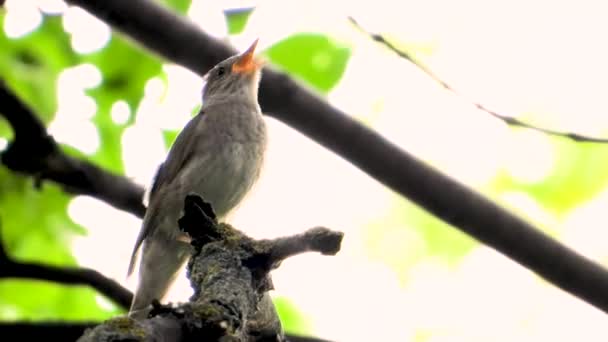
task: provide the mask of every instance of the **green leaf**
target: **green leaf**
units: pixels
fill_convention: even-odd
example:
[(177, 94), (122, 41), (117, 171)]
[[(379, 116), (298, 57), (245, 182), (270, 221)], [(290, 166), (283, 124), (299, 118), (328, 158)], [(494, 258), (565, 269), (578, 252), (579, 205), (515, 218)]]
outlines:
[(168, 151), (173, 144), (180, 132), (179, 130), (163, 130), (162, 132), (165, 145), (165, 147)]
[(274, 297), (273, 299), (277, 312), (285, 331), (294, 334), (307, 335), (312, 329), (310, 322), (297, 308), (287, 297)]
[(234, 35), (241, 33), (245, 28), (249, 18), (252, 13), (254, 9), (252, 8), (238, 8), (240, 9), (225, 10), (224, 13), (229, 34)]
[(280, 67), (290, 74), (299, 78), (305, 81), (323, 93), (328, 93), (338, 82), (341, 78), (345, 70), (351, 53), (350, 49), (339, 44), (327, 36), (322, 34), (308, 33), (298, 33), (287, 38), (275, 44), (266, 50), (264, 53), (273, 64)]
[(181, 14), (185, 14), (188, 10), (191, 4), (191, 0), (162, 0), (162, 2), (170, 8), (176, 11)]

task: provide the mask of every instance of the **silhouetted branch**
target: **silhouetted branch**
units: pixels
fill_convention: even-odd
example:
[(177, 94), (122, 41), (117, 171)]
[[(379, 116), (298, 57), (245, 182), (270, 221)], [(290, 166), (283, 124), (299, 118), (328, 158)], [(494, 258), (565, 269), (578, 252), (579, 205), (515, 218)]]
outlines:
[(6, 118), (13, 129), (15, 138), (1, 157), (2, 163), (8, 168), (14, 171), (35, 176), (39, 180), (51, 180), (63, 186), (66, 191), (71, 193), (94, 196), (110, 204), (119, 209), (130, 212), (140, 217), (145, 213), (145, 207), (142, 202), (144, 189), (124, 177), (113, 174), (100, 168), (89, 162), (71, 157), (64, 153), (52, 137), (46, 133), (46, 128), (30, 108), (11, 91), (7, 87), (0, 79), (0, 114)]
[(147, 319), (115, 318), (87, 332), (79, 341), (150, 341), (285, 341), (282, 325), (268, 293), (273, 287), (270, 272), (284, 259), (295, 254), (307, 251), (317, 251), (327, 254), (335, 254), (339, 249), (344, 234), (324, 228), (316, 228), (299, 235), (273, 240), (256, 241), (229, 225), (216, 222), (210, 205), (197, 195), (191, 194), (186, 197), (184, 204), (184, 215), (179, 221), (180, 228), (192, 237), (192, 256), (189, 261), (187, 274), (194, 292), (188, 303), (172, 306), (164, 306), (155, 301)]
[[(38, 321), (34, 322), (0, 322), (0, 336), (18, 336), (21, 341), (75, 341), (82, 336), (86, 329), (94, 328), (96, 326), (104, 323), (100, 322), (69, 322), (61, 321), (53, 322)], [(292, 342), (328, 342), (330, 341), (309, 337), (287, 334), (286, 333), (287, 341)]]
[(0, 322), (0, 336), (18, 336), (18, 339), (24, 341), (76, 341), (84, 333), (85, 329), (92, 328), (101, 323), (98, 322), (66, 322), (62, 321), (52, 322), (40, 322)]
[[(477, 102), (468, 100), (470, 103), (477, 108), (487, 113), (511, 126), (520, 127), (538, 131), (549, 135), (566, 138), (578, 142), (608, 143), (608, 138), (601, 138), (591, 137), (575, 133), (567, 132), (562, 132), (536, 126), (522, 121), (516, 118), (500, 114), (488, 108)], [(371, 39), (383, 45), (390, 50), (395, 53), (400, 57), (410, 62), (445, 89), (460, 97), (465, 97), (453, 87), (434, 73), (427, 67), (412, 57), (409, 53), (398, 48), (382, 35), (377, 33), (373, 33), (366, 30), (353, 18), (349, 17), (350, 22), (364, 33), (368, 35)]]
[[(546, 235), (524, 220), (500, 207), (477, 192), (443, 174), (400, 148), (338, 109), (331, 106), (319, 97), (299, 85), (285, 74), (265, 68), (260, 89), (260, 103), (264, 112), (277, 118), (305, 134), (342, 157), (388, 187), (422, 207), (432, 214), (523, 265), (557, 286), (601, 309), (608, 312), (608, 273), (598, 264), (586, 258)], [(140, 0), (67, 0), (72, 4), (81, 7), (156, 53), (201, 75), (218, 62), (237, 52), (232, 48), (206, 34), (185, 18), (180, 17), (152, 1)]]
[(132, 293), (113, 280), (92, 269), (60, 267), (33, 263), (11, 262), (0, 262), (0, 278), (15, 278), (39, 280), (51, 281), (68, 285), (84, 285), (92, 287), (107, 297), (125, 308), (129, 307), (132, 297)]
[(70, 285), (82, 285), (89, 286), (95, 289), (124, 308), (128, 308), (132, 299), (132, 293), (115, 281), (94, 270), (85, 268), (73, 268), (16, 261), (11, 258), (4, 249), (4, 247), (0, 242), (0, 279), (13, 278), (39, 280), (55, 282)]

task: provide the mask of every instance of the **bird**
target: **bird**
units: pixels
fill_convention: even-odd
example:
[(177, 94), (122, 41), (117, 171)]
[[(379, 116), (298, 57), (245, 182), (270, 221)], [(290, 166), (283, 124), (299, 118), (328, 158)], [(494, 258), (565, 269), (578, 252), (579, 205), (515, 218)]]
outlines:
[(267, 129), (258, 101), (258, 89), (264, 61), (254, 56), (258, 40), (257, 38), (246, 51), (223, 60), (205, 74), (201, 109), (184, 127), (176, 138), (167, 155), (156, 171), (148, 196), (148, 207), (143, 219), (130, 259), (127, 276), (132, 276), (140, 248), (142, 253), (139, 265), (139, 278), (128, 316), (135, 319), (146, 319), (154, 300), (161, 301), (190, 256), (190, 248), (187, 235), (179, 230), (178, 221), (181, 216), (185, 197), (191, 193), (196, 193), (211, 205), (219, 220), (224, 219), (237, 208), (259, 179), (264, 160), (267, 142)]

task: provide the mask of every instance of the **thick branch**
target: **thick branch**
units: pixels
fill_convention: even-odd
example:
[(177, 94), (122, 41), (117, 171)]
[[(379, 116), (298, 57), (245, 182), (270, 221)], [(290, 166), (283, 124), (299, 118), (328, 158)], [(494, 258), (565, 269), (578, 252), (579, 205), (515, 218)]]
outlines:
[(8, 148), (2, 155), (2, 161), (6, 167), (17, 172), (33, 175), (42, 180), (46, 179), (54, 181), (63, 186), (66, 191), (73, 193), (94, 196), (110, 204), (119, 209), (130, 212), (140, 217), (145, 213), (145, 207), (142, 202), (144, 190), (124, 177), (110, 173), (84, 160), (77, 159), (69, 156), (62, 151), (52, 137), (48, 135), (44, 126), (31, 109), (6, 87), (5, 83), (0, 80), (0, 113), (8, 120), (14, 131), (15, 139), (10, 144)]
[[(271, 248), (285, 240), (296, 240), (307, 241), (308, 249), (335, 254), (339, 250), (342, 233), (334, 232), (327, 229), (314, 229), (304, 234), (289, 238), (278, 239), (276, 243), (271, 239), (251, 245), (254, 241), (226, 225), (218, 225), (210, 205), (198, 197), (190, 195), (186, 201), (186, 220), (179, 221), (186, 225), (192, 225), (190, 231), (203, 233), (198, 235), (203, 242), (199, 247), (217, 240), (229, 241), (230, 246), (242, 246), (232, 244), (240, 238), (243, 242), (243, 246), (254, 256), (242, 255), (245, 260), (259, 259), (258, 254), (267, 252), (266, 248)], [(17, 278), (50, 281), (70, 285), (83, 285), (90, 286), (125, 308), (129, 307), (133, 296), (130, 291), (111, 279), (94, 270), (83, 268), (70, 268), (13, 261), (0, 242), (0, 279)], [(14, 332), (23, 340), (75, 340), (84, 333), (84, 329), (96, 327), (99, 323), (41, 322), (30, 323), (26, 322), (4, 323), (0, 322), (0, 336), (11, 336)], [(229, 298), (233, 295), (239, 281), (234, 281), (234, 268), (226, 267), (221, 263), (215, 267), (199, 266), (199, 271), (189, 273), (191, 278), (202, 275), (203, 279), (195, 285), (199, 294), (199, 311), (201, 302), (217, 306), (219, 298), (223, 295)], [(102, 331), (113, 333), (115, 329), (123, 330), (129, 336), (140, 337), (142, 329), (149, 336), (164, 337), (169, 336), (171, 340), (180, 340), (184, 323), (175, 317), (162, 317), (146, 322), (140, 327), (133, 326), (128, 318), (119, 317), (103, 326)], [(266, 293), (250, 315), (249, 332), (257, 329), (263, 334), (268, 327), (280, 324), (270, 297)], [(240, 282), (242, 292), (258, 290), (264, 292), (270, 289), (267, 273), (270, 269), (264, 267), (267, 263), (247, 263), (247, 267), (255, 270), (262, 267), (261, 271), (254, 272), (258, 283), (265, 285), (251, 288), (252, 282), (245, 283)], [(296, 342), (329, 342), (318, 338), (286, 334), (287, 341)], [(204, 277), (211, 268), (223, 274), (218, 278), (225, 282), (218, 282)], [(200, 317), (194, 317), (190, 322), (201, 322)], [(200, 258), (205, 261), (216, 259), (212, 258)], [(100, 335), (95, 335), (94, 341)], [(223, 309), (223, 305), (218, 306)]]
[(146, 316), (132, 320), (128, 318), (116, 318), (89, 331), (78, 341), (110, 341), (119, 340), (156, 341), (261, 341), (286, 341), (277, 312), (267, 292), (272, 289), (271, 270), (280, 260), (271, 258), (274, 250), (290, 250), (280, 256), (287, 258), (288, 254), (308, 250), (334, 254), (339, 250), (342, 234), (325, 228), (317, 228), (300, 235), (282, 239), (256, 241), (229, 225), (216, 222), (210, 206), (194, 193), (186, 197), (184, 205), (184, 216), (179, 221), (180, 228), (191, 235), (193, 247), (187, 274), (194, 292), (189, 302), (175, 307), (161, 305), (156, 301)]
[[(432, 214), (532, 270), (550, 282), (601, 309), (608, 312), (608, 273), (598, 264), (585, 258), (544, 234), (527, 222), (493, 203), (483, 196), (429, 166), (339, 110), (331, 106), (282, 73), (266, 69), (261, 82), (260, 101), (263, 110), (302, 132), (347, 160), (377, 180), (424, 208)], [(67, 0), (72, 4), (80, 6), (157, 53), (202, 75), (217, 62), (233, 54), (234, 50), (198, 29), (190, 22), (179, 17), (151, 1), (141, 0)]]
[[(473, 106), (484, 112), (485, 112), (511, 126), (525, 128), (537, 131), (549, 135), (570, 139), (576, 142), (608, 143), (608, 138), (599, 138), (582, 135), (577, 133), (557, 131), (533, 125), (522, 121), (513, 117), (503, 115), (490, 109), (478, 102), (470, 101)], [(464, 97), (463, 95), (424, 65), (411, 56), (409, 53), (398, 48), (389, 41), (383, 35), (367, 31), (353, 18), (349, 16), (349, 20), (359, 29), (373, 40), (377, 42), (407, 61), (411, 63), (436, 82), (445, 89), (460, 97)]]

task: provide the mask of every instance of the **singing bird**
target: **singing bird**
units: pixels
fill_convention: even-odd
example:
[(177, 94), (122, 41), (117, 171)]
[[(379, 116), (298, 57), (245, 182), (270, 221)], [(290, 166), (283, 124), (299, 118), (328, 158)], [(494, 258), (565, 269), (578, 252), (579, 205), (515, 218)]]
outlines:
[(244, 52), (226, 59), (215, 66), (203, 77), (206, 81), (203, 91), (201, 111), (191, 119), (177, 137), (166, 158), (157, 171), (149, 195), (149, 205), (133, 250), (129, 266), (128, 275), (132, 274), (139, 250), (142, 245), (142, 255), (139, 267), (139, 282), (129, 312), (129, 316), (138, 319), (147, 317), (152, 301), (162, 299), (189, 257), (190, 251), (187, 237), (179, 229), (177, 221), (181, 216), (185, 197), (189, 192), (197, 193), (210, 203), (219, 219), (224, 218), (239, 205), (259, 177), (265, 153), (267, 137), (266, 128), (257, 99), (262, 66), (262, 62), (253, 56), (257, 44), (257, 40)]

